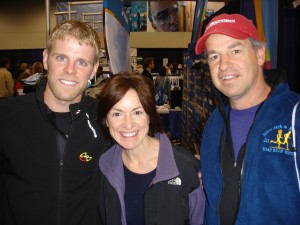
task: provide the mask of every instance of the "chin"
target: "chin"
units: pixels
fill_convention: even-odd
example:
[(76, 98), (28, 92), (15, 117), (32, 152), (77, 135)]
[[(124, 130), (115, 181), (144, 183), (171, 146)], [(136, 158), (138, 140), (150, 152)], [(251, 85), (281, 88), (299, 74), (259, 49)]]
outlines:
[(122, 148), (126, 151), (130, 151), (135, 149), (137, 147), (135, 146), (129, 146), (123, 145)]
[(137, 148), (138, 146), (138, 145), (135, 141), (135, 143), (130, 142), (132, 143), (127, 143), (129, 142), (125, 143), (124, 142), (119, 144), (121, 145), (123, 149), (128, 150), (133, 150)]

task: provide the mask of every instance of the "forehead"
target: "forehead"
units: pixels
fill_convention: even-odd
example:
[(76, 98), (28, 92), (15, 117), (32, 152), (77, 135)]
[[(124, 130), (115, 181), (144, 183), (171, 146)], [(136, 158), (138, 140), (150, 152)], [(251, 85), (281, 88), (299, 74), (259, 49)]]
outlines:
[(156, 13), (162, 10), (163, 9), (165, 9), (175, 4), (177, 4), (177, 1), (152, 1), (151, 0), (150, 5), (151, 12), (155, 14)]
[(70, 43), (74, 44), (78, 44), (82, 46), (89, 46), (93, 47), (91, 43), (90, 44), (89, 40), (85, 39), (79, 39), (75, 37), (71, 36), (63, 36), (65, 37), (60, 37), (56, 39), (53, 40), (53, 45), (56, 42), (64, 42), (65, 44)]
[(89, 42), (85, 41), (81, 41), (73, 38), (65, 38), (63, 39), (58, 39), (53, 41), (52, 45), (52, 49), (50, 52), (58, 54), (62, 53), (65, 55), (67, 55), (75, 57), (79, 57), (84, 58), (89, 60), (93, 60), (96, 55), (96, 49), (92, 46), (91, 46)]
[(131, 109), (141, 105), (141, 103), (137, 93), (136, 90), (132, 89), (129, 89), (126, 93), (123, 98), (122, 98), (115, 104), (114, 108), (118, 108), (120, 107), (126, 109)]
[(244, 40), (234, 38), (230, 36), (222, 34), (213, 34), (209, 35), (205, 42), (205, 44), (206, 48), (213, 47), (215, 46), (219, 48), (220, 47), (228, 47), (232, 46), (233, 47), (236, 45), (251, 46), (250, 42), (247, 37), (247, 39), (242, 39)]
[(94, 47), (86, 40), (79, 40), (75, 38), (71, 37), (65, 37), (65, 38), (53, 40), (52, 45), (53, 49), (56, 48), (72, 48), (72, 50), (74, 50), (85, 49), (90, 51), (94, 53), (96, 51)]

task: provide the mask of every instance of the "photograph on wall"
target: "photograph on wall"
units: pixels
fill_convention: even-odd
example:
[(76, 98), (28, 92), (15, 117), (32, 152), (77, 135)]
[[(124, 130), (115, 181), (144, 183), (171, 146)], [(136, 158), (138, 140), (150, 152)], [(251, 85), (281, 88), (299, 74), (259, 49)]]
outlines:
[(192, 31), (192, 29), (195, 5), (195, 1), (147, 1), (147, 12), (148, 18), (147, 31), (150, 32), (188, 32)]
[(77, 20), (89, 23), (97, 32), (102, 32), (103, 30), (103, 4), (101, 3), (85, 2), (57, 2), (55, 16), (56, 14), (56, 20), (57, 24), (59, 24), (65, 21), (70, 19)]
[(124, 2), (124, 9), (126, 14), (129, 19), (130, 23), (130, 32), (146, 32), (147, 30), (147, 2), (145, 1), (131, 1), (129, 2)]

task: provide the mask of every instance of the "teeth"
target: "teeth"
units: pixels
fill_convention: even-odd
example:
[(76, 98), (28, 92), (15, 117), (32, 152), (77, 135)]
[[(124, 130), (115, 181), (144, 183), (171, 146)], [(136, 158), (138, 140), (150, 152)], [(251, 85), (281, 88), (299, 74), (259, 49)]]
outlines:
[(61, 80), (62, 83), (69, 85), (74, 85), (78, 82), (64, 80)]
[(226, 76), (222, 78), (222, 80), (226, 80), (231, 79), (236, 77), (238, 76), (229, 75), (231, 76)]
[(129, 132), (125, 133), (122, 133), (123, 136), (130, 137), (136, 135), (137, 132)]

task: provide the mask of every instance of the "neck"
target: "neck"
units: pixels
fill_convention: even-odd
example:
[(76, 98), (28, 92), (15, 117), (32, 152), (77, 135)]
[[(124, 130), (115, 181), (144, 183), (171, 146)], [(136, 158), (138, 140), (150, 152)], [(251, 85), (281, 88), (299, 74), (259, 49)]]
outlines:
[(123, 162), (128, 169), (133, 172), (140, 173), (147, 173), (153, 170), (157, 167), (157, 163), (159, 151), (159, 141), (155, 138), (149, 137), (145, 139), (148, 139), (142, 146), (137, 149), (123, 150), (122, 154), (122, 158)]
[(49, 89), (46, 88), (45, 92), (44, 93), (44, 101), (47, 106), (54, 112), (68, 112), (70, 111), (69, 106), (70, 106), (70, 102), (59, 100), (53, 95), (51, 90), (49, 94)]
[(268, 98), (271, 91), (271, 87), (264, 81), (259, 83), (261, 84), (260, 85), (256, 85), (252, 90), (251, 92), (242, 98), (235, 99), (231, 99), (229, 100), (230, 102), (231, 108), (239, 110), (247, 109), (259, 104), (264, 101)]

